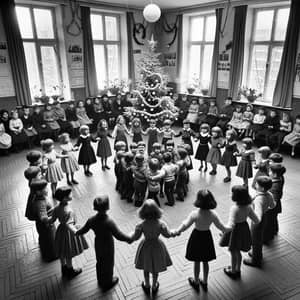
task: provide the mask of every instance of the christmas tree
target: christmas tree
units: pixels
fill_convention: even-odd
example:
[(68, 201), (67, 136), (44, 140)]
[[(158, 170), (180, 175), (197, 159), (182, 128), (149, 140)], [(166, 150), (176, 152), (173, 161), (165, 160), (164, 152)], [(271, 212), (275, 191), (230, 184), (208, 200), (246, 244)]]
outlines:
[(143, 51), (141, 57), (137, 62), (137, 68), (139, 77), (136, 83), (136, 88), (133, 92), (136, 98), (136, 104), (132, 107), (128, 108), (127, 114), (141, 119), (141, 121), (150, 121), (150, 119), (163, 120), (167, 118), (174, 119), (177, 117), (177, 109), (175, 106), (173, 101), (170, 96), (171, 94), (168, 87), (167, 89), (168, 77), (164, 72), (162, 65), (159, 58), (160, 53), (155, 52), (156, 44), (152, 37), (149, 43), (149, 47), (147, 51)]

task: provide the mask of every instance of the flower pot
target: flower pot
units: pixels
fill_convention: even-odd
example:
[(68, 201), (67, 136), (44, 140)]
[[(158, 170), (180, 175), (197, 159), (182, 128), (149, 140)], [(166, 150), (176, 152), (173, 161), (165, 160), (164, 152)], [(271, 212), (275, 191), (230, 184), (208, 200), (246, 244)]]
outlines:
[(117, 95), (119, 93), (120, 89), (116, 87), (114, 88), (110, 88), (109, 90), (112, 95)]
[(192, 94), (196, 91), (195, 90), (194, 88), (187, 88), (188, 94)]
[(202, 95), (207, 96), (208, 94), (208, 89), (201, 89)]
[(251, 95), (247, 96), (247, 98), (248, 102), (253, 103), (257, 98), (257, 97), (253, 95)]

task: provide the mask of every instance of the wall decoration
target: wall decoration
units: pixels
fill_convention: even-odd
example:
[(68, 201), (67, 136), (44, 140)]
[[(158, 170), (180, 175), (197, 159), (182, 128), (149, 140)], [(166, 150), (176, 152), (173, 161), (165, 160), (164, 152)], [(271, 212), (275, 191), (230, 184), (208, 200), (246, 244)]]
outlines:
[(71, 53), (82, 53), (82, 47), (81, 49), (80, 45), (79, 45), (73, 44), (75, 45), (70, 45), (68, 49), (68, 52)]
[(80, 35), (82, 31), (81, 24), (80, 9), (80, 5), (78, 1), (76, 0), (69, 0), (69, 5), (71, 10), (71, 14), (72, 18), (70, 23), (66, 26), (66, 30), (69, 35), (74, 36), (78, 36)]
[(178, 30), (179, 15), (177, 15), (174, 23), (173, 24), (173, 25), (168, 24), (168, 23), (165, 17), (162, 18), (162, 26), (164, 31), (169, 34), (173, 34), (173, 36), (171, 40), (167, 45), (167, 47), (171, 47), (175, 41), (177, 36)]
[(176, 59), (177, 55), (176, 52), (171, 52), (173, 53), (164, 53), (163, 56), (163, 66), (168, 67), (176, 67)]
[(71, 88), (80, 88), (84, 87), (84, 68), (83, 57), (82, 48), (77, 44), (70, 44), (68, 48), (68, 60), (70, 79), (70, 84)]
[(224, 52), (219, 55), (218, 68), (218, 82), (217, 84), (218, 88), (228, 89), (229, 87), (229, 75), (230, 67), (229, 54)]

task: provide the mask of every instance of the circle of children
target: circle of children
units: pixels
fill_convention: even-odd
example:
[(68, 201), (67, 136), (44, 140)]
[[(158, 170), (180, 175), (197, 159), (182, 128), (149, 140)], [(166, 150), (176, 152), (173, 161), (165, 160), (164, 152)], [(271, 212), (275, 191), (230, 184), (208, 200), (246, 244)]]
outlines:
[[(68, 133), (62, 133), (59, 137), (61, 151), (56, 153), (53, 140), (48, 138), (41, 141), (43, 153), (33, 149), (26, 155), (30, 165), (25, 171), (25, 176), (29, 183), (30, 190), (26, 210), (26, 217), (36, 223), (42, 257), (48, 262), (57, 258), (61, 260), (62, 276), (70, 279), (81, 273), (82, 269), (75, 269), (72, 264), (72, 258), (82, 253), (88, 246), (84, 236), (91, 228), (95, 234), (96, 269), (98, 282), (103, 291), (109, 290), (118, 282), (118, 278), (113, 276), (114, 260), (114, 238), (130, 243), (145, 235), (137, 250), (135, 261), (135, 267), (144, 271), (144, 280), (141, 285), (144, 292), (155, 296), (159, 289), (158, 275), (173, 263), (166, 246), (159, 236), (169, 238), (179, 235), (194, 224), (194, 228), (187, 242), (186, 259), (194, 263), (194, 276), (187, 279), (196, 292), (208, 290), (209, 261), (216, 259), (215, 247), (210, 228), (213, 223), (221, 232), (220, 246), (227, 247), (231, 255), (231, 265), (224, 269), (225, 274), (233, 279), (239, 279), (241, 275), (242, 252), (248, 252), (249, 257), (243, 260), (247, 266), (260, 267), (263, 261), (263, 244), (269, 243), (278, 232), (277, 216), (281, 211), (281, 200), (284, 182), (285, 168), (282, 164), (282, 154), (272, 153), (268, 146), (262, 146), (258, 151), (261, 157), (255, 165), (255, 155), (252, 149), (252, 139), (248, 136), (243, 138), (240, 148), (236, 142), (240, 128), (236, 127), (239, 112), (237, 108), (231, 120), (225, 117), (226, 113), (223, 109), (218, 120), (208, 113), (199, 125), (199, 133), (195, 131), (194, 109), (189, 109), (184, 117), (183, 128), (176, 134), (172, 128), (172, 122), (168, 119), (163, 120), (163, 128), (158, 128), (154, 119), (149, 120), (150, 126), (144, 131), (138, 118), (131, 119), (131, 130), (127, 130), (125, 118), (119, 114), (111, 135), (108, 129), (108, 122), (105, 118), (98, 121), (96, 136), (91, 135), (88, 124), (80, 124), (78, 142), (73, 146)], [(76, 216), (71, 207), (73, 184), (78, 184), (74, 176), (79, 169), (79, 165), (83, 165), (85, 176), (92, 176), (90, 166), (96, 162), (96, 155), (100, 156), (103, 172), (110, 168), (106, 161), (112, 154), (108, 137), (114, 137), (116, 188), (121, 197), (139, 208), (138, 214), (141, 220), (132, 234), (124, 234), (107, 213), (109, 209), (109, 198), (106, 194), (96, 197), (93, 204), (97, 213), (86, 221), (84, 226), (80, 228), (76, 221)], [(207, 172), (207, 163), (211, 164), (211, 176), (217, 174), (217, 164), (223, 165), (228, 172), (224, 182), (231, 181), (231, 167), (237, 166), (236, 175), (243, 179), (243, 184), (232, 186), (232, 205), (230, 209), (228, 223), (224, 225), (215, 211), (217, 203), (212, 193), (208, 190), (199, 190), (194, 201), (195, 208), (177, 229), (169, 230), (167, 224), (161, 220), (163, 213), (160, 201), (165, 195), (166, 199), (165, 205), (175, 206), (174, 194), (178, 194), (176, 200), (183, 201), (188, 192), (189, 170), (193, 168), (191, 157), (194, 153), (192, 138), (199, 143), (194, 157), (201, 162), (199, 171)], [(257, 171), (253, 183), (256, 193), (253, 199), (248, 193), (248, 179), (253, 176), (253, 164)], [(52, 196), (59, 202), (54, 208), (47, 201), (47, 184), (51, 185)], [(63, 179), (63, 173), (66, 174), (68, 186), (57, 187), (58, 182)], [(173, 137), (181, 136), (182, 141), (175, 150)], [(148, 135), (147, 154), (142, 135)], [(126, 133), (132, 137), (132, 143), (128, 146)], [(200, 263), (203, 263), (203, 275), (200, 281)], [(95, 154), (92, 142), (99, 143)], [(79, 149), (78, 161), (72, 153)], [(258, 134), (251, 125), (244, 130), (253, 130), (254, 134)], [(197, 122), (202, 118), (197, 109)], [(250, 228), (247, 221), (248, 216), (252, 220)], [(57, 229), (54, 224), (57, 219), (59, 223)], [(231, 103), (231, 99), (227, 99), (226, 104)], [(242, 158), (237, 163), (237, 156)], [(158, 137), (162, 137), (161, 144)]]

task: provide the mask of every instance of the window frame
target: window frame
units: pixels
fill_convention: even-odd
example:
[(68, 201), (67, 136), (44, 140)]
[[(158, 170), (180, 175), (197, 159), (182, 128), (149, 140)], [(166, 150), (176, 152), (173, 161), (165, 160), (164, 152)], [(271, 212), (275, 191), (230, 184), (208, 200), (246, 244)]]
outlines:
[[(275, 40), (275, 28), (276, 30), (278, 12), (280, 9), (284, 9), (289, 8), (290, 10), (290, 5), (281, 5), (279, 6), (265, 7), (253, 8), (253, 21), (251, 25), (251, 29), (249, 47), (249, 51), (248, 64), (246, 76), (246, 85), (249, 86), (251, 75), (251, 66), (253, 55), (253, 49), (256, 45), (267, 46), (268, 48), (266, 67), (266, 72), (264, 80), (264, 84), (262, 94), (263, 92), (262, 102), (267, 103), (271, 102), (273, 98), (267, 99), (263, 96), (267, 90), (270, 77), (270, 73), (271, 59), (273, 49), (277, 47), (283, 47), (284, 45), (285, 39), (281, 41)], [(266, 41), (254, 41), (255, 30), (257, 22), (258, 12), (263, 11), (270, 11), (270, 10), (274, 11), (272, 23), (271, 34), (270, 40)]]
[[(61, 62), (59, 50), (59, 41), (57, 29), (57, 24), (55, 12), (55, 8), (50, 6), (26, 4), (21, 3), (16, 5), (16, 8), (19, 7), (29, 8), (30, 15), (32, 28), (33, 36), (32, 38), (24, 38), (21, 36), (23, 44), (26, 43), (34, 43), (37, 57), (38, 73), (42, 91), (41, 93), (44, 97), (46, 94), (45, 82), (43, 72), (43, 67), (41, 51), (41, 47), (46, 46), (51, 46), (54, 48), (58, 73), (58, 77), (60, 84), (62, 81), (62, 77)], [(37, 34), (35, 18), (34, 17), (34, 9), (40, 9), (49, 10), (51, 14), (53, 31), (54, 37), (53, 39), (47, 38), (49, 39), (43, 38), (38, 38)], [(34, 95), (31, 95), (31, 96), (34, 101)]]
[[(204, 74), (204, 70), (203, 65), (204, 61), (203, 56), (204, 58), (204, 50), (206, 45), (210, 45), (214, 46), (215, 39), (212, 41), (206, 41), (205, 38), (206, 33), (207, 19), (208, 17), (212, 17), (216, 18), (216, 16), (214, 12), (208, 12), (206, 13), (189, 16), (189, 27), (188, 40), (187, 51), (188, 57), (187, 66), (187, 74), (191, 73), (189, 69), (190, 65), (191, 57), (190, 55), (191, 47), (195, 45), (200, 47), (200, 68), (199, 72), (200, 76), (199, 81), (200, 79), (200, 84), (203, 80)], [(202, 41), (193, 41), (191, 40), (192, 32), (191, 33), (192, 27), (192, 20), (200, 17), (204, 18), (203, 25), (203, 37)], [(190, 78), (187, 79), (190, 80)]]
[[(102, 45), (104, 49), (104, 56), (106, 75), (105, 73), (106, 82), (109, 83), (109, 82), (115, 80), (109, 78), (108, 59), (108, 53), (107, 46), (110, 45), (118, 45), (118, 59), (119, 63), (118, 68), (118, 80), (121, 80), (122, 76), (122, 51), (121, 30), (121, 18), (120, 14), (103, 11), (96, 10), (92, 10), (90, 15), (100, 15), (102, 18), (103, 40), (97, 39), (92, 38), (93, 42), (93, 46), (98, 45)], [(117, 40), (107, 40), (106, 37), (106, 29), (105, 18), (106, 16), (111, 17), (115, 17), (117, 20)], [(101, 89), (98, 85), (98, 90), (102, 90)], [(98, 83), (98, 78), (97, 80), (97, 85)]]

